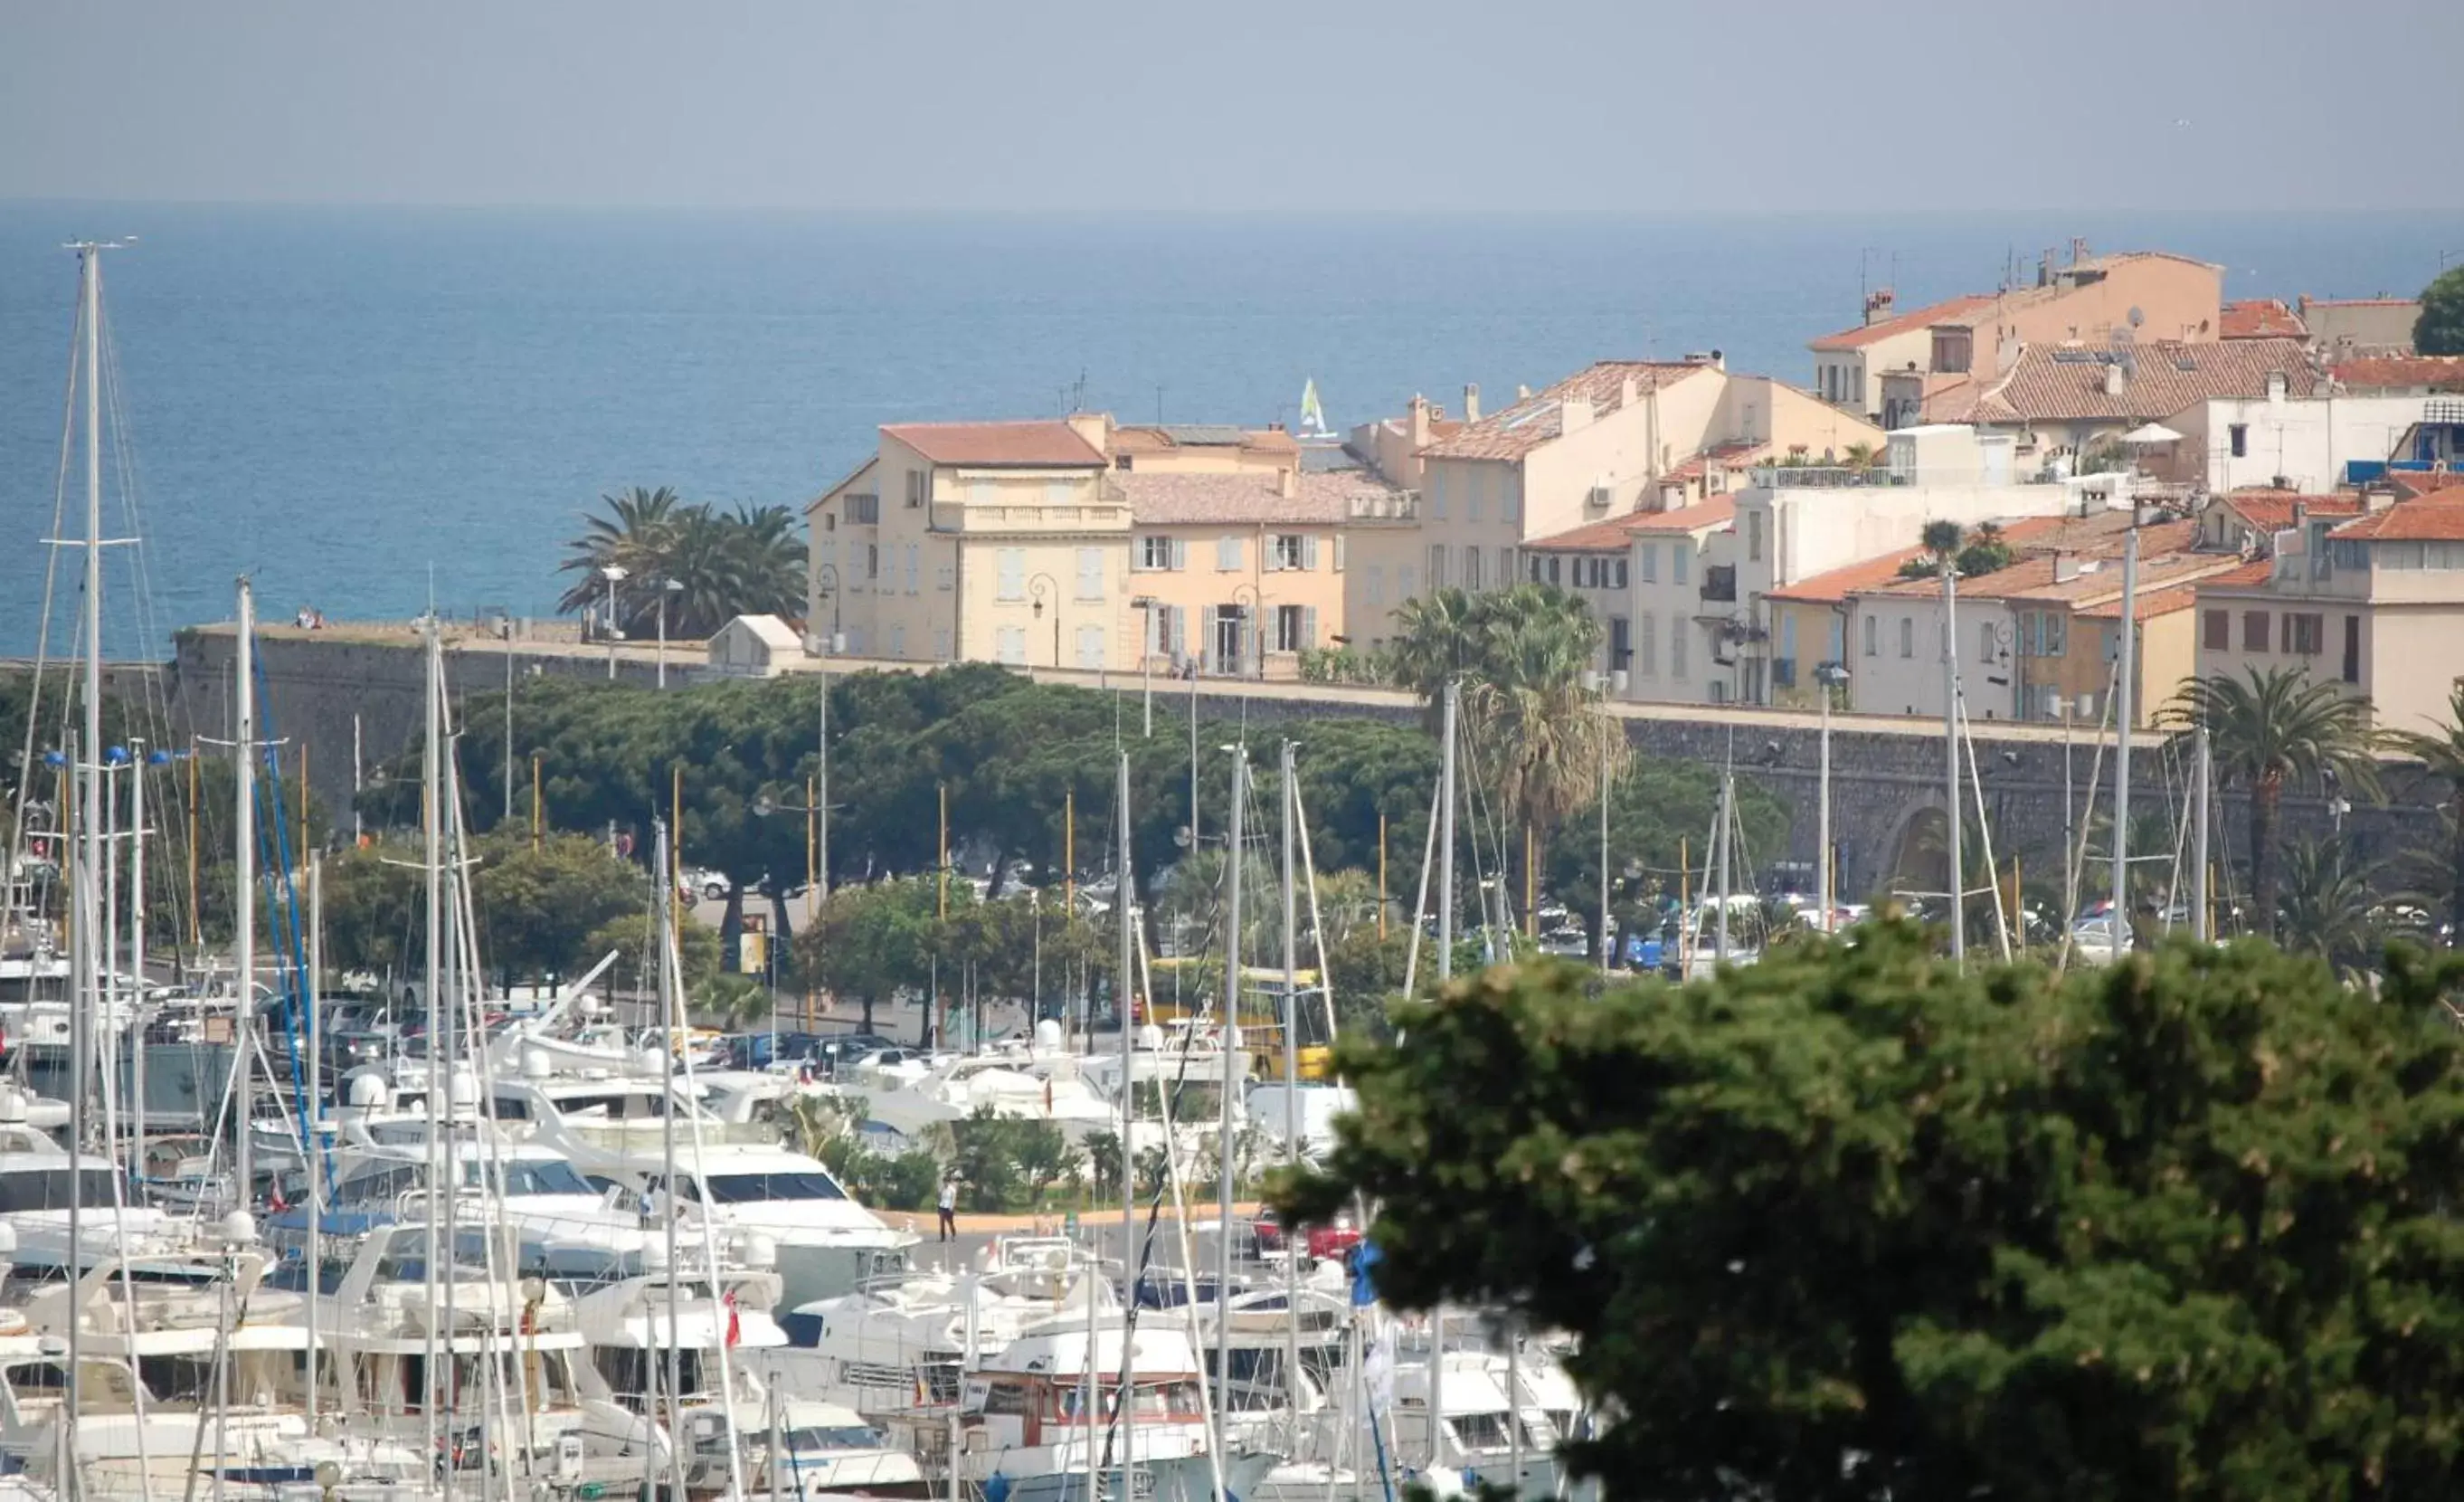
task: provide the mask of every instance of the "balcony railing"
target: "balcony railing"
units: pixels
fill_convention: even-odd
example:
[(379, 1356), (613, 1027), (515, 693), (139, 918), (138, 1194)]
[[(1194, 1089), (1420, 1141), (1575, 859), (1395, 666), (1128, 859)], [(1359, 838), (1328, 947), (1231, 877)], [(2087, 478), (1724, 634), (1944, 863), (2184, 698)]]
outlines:
[(1413, 522), (1419, 518), (1419, 495), (1415, 491), (1396, 492), (1365, 492), (1346, 497), (1346, 518), (1353, 522)]
[(1750, 487), (1768, 489), (1826, 489), (1903, 488), (1929, 485), (2031, 484), (2043, 482), (2043, 476), (2034, 468), (2017, 468), (2000, 479), (1989, 480), (1979, 466), (1895, 469), (1885, 465), (1863, 467), (1834, 465), (1767, 465), (1752, 467), (1748, 473)]

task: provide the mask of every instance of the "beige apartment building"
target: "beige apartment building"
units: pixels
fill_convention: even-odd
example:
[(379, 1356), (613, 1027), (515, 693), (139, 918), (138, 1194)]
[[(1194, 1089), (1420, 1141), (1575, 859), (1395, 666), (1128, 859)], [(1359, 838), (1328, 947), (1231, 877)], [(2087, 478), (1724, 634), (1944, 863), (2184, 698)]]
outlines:
[(2368, 698), (2380, 728), (2431, 732), (2445, 728), (2452, 688), (2464, 674), (2464, 497), (2434, 494), (2389, 505), (2384, 494), (2370, 497), (2371, 510), (2359, 518), (2298, 516), (2295, 526), (2279, 535), (2274, 556), (2201, 581), (2197, 585), (2198, 672), (2203, 676), (2290, 669)]
[[(1876, 427), (1771, 378), (1729, 374), (1717, 352), (1678, 362), (1603, 362), (1498, 411), (1441, 433), (1430, 409), (1416, 401), (1398, 436), (1376, 424), (1360, 453), (1398, 486), (1408, 514), (1356, 528), (1352, 538), (1346, 607), (1352, 634), (1374, 646), (1388, 637), (1392, 609), (1433, 587), (1495, 588), (1527, 577), (1523, 552), (1532, 542), (1599, 523), (1707, 499), (1714, 468), (1722, 485), (1743, 481), (1748, 454), (1829, 459), (1859, 445), (1878, 450), (1886, 436)], [(1406, 434), (1427, 437), (1403, 454)]]
[[(2039, 260), (2035, 284), (1955, 298), (1901, 314), (1889, 289), (1867, 295), (1862, 324), (1812, 342), (1817, 396), (1894, 429), (1928, 420), (1926, 405), (1937, 392), (1964, 382), (1990, 381), (2009, 368), (2026, 344), (2109, 344), (2118, 339), (2195, 342), (2219, 339), (2223, 328), (2222, 268), (2166, 253), (2145, 251), (2090, 257), (2083, 242), (2074, 240), (2068, 264), (2056, 267), (2051, 251)], [(1885, 373), (1901, 378), (1885, 387)]]
[(1133, 662), (1138, 638), (1125, 623), (1131, 525), (1128, 499), (1114, 482), (1101, 416), (1059, 421), (901, 424), (882, 427), (876, 455), (807, 507), (810, 552), (808, 630), (837, 640), (847, 654), (902, 661), (989, 660), (1015, 664), (1116, 670)]

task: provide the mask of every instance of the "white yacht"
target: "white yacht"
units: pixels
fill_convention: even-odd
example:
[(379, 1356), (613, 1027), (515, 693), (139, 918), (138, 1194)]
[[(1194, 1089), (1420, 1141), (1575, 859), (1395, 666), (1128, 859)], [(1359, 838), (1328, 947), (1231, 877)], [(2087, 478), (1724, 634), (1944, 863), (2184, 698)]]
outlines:
[[(705, 1220), (723, 1243), (758, 1234), (776, 1244), (777, 1270), (783, 1287), (780, 1308), (791, 1308), (852, 1290), (868, 1278), (904, 1269), (908, 1250), (921, 1239), (912, 1230), (891, 1228), (852, 1198), (818, 1160), (778, 1145), (705, 1144), (698, 1151), (679, 1146), (673, 1203), (681, 1222), (694, 1236)], [(639, 1175), (645, 1204), (654, 1214), (663, 1213), (671, 1200), (663, 1168), (654, 1162)]]

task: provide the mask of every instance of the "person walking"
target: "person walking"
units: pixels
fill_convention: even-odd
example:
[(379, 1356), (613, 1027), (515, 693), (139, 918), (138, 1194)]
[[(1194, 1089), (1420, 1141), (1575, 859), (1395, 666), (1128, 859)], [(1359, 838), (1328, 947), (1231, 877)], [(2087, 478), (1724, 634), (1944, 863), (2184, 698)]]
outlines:
[(938, 1206), (939, 1241), (946, 1243), (957, 1239), (956, 1213), (957, 1183), (956, 1175), (944, 1177), (939, 1190)]

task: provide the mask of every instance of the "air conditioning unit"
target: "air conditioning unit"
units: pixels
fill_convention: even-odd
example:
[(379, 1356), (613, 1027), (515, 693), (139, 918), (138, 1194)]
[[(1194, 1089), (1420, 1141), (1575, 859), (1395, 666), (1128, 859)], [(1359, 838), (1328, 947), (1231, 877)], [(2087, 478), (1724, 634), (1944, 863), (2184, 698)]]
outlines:
[(1613, 486), (1605, 484), (1596, 484), (1590, 488), (1587, 497), (1587, 504), (1592, 508), (1597, 510), (1606, 510), (1614, 504), (1615, 495)]

